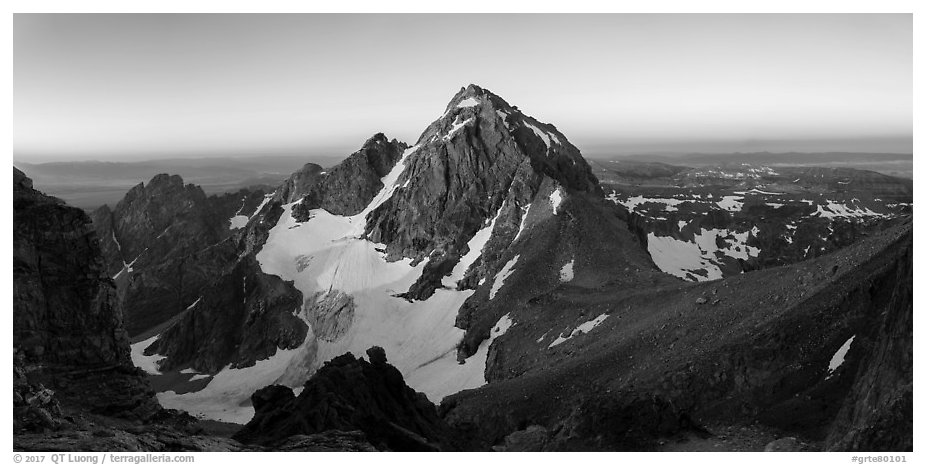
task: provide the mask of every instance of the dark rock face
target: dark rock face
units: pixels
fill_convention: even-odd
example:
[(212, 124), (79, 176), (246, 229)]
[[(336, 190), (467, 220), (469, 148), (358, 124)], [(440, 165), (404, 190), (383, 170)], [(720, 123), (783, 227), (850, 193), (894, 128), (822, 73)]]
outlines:
[(229, 228), (229, 217), (254, 210), (264, 197), (261, 191), (246, 191), (219, 196), (207, 197), (200, 187), (190, 184), (184, 185), (181, 177), (162, 174), (154, 177), (147, 185), (140, 184), (131, 189), (113, 210), (104, 205), (93, 213), (94, 226), (101, 241), (108, 272), (117, 281), (126, 313), (126, 327), (130, 335), (136, 335), (166, 321), (181, 312), (201, 295), (201, 290), (228, 268), (229, 261), (217, 259), (218, 255), (208, 249), (234, 233)]
[[(92, 412), (144, 419), (158, 408), (142, 375), (132, 366), (122, 313), (112, 281), (106, 274), (97, 238), (85, 213), (32, 189), (30, 180), (20, 171), (14, 168), (13, 190), (14, 206), (13, 256), (14, 292), (13, 340), (16, 351), (22, 356), (20, 368), (31, 379), (31, 383), (51, 390), (63, 406), (78, 405)], [(27, 398), (29, 392), (20, 392)]]
[(330, 430), (322, 433), (310, 435), (294, 435), (268, 448), (268, 450), (280, 452), (377, 452), (376, 448), (371, 445), (362, 431), (354, 431), (346, 432)]
[(394, 139), (390, 142), (383, 133), (378, 133), (364, 143), (361, 149), (350, 156), (328, 172), (311, 175), (300, 172), (293, 177), (305, 178), (300, 187), (294, 188), (288, 197), (293, 198), (304, 190), (302, 202), (293, 208), (293, 217), (303, 222), (308, 219), (308, 212), (312, 209), (322, 208), (333, 214), (350, 216), (361, 212), (384, 186), (381, 180), (393, 167), (407, 147)]
[(294, 349), (305, 340), (308, 328), (296, 315), (302, 304), (301, 293), (289, 282), (285, 282), (276, 276), (263, 274), (253, 256), (244, 256), (229, 273), (225, 274), (214, 284), (203, 290), (202, 298), (184, 312), (178, 321), (165, 331), (157, 341), (145, 350), (149, 353), (157, 353), (168, 357), (162, 361), (162, 370), (190, 366), (202, 372), (215, 373), (230, 363), (233, 368), (252, 366), (256, 361), (268, 358), (279, 349)]
[(278, 190), (277, 195), (279, 200), (286, 204), (300, 199), (306, 195), (317, 185), (320, 180), (324, 178), (323, 171), (323, 167), (314, 163), (307, 163), (302, 168), (291, 175)]
[(422, 394), (416, 392), (406, 385), (400, 372), (387, 363), (383, 349), (374, 347), (367, 351), (370, 361), (358, 359), (349, 353), (335, 358), (325, 364), (306, 384), (301, 394), (296, 398), (291, 389), (280, 386), (269, 386), (256, 392), (252, 397), (256, 415), (234, 438), (244, 443), (264, 445), (295, 442), (299, 436), (338, 431), (362, 431), (370, 443), (380, 450), (411, 451), (435, 451), (449, 448), (449, 430), (438, 416), (435, 406)]
[(891, 293), (884, 308), (885, 315), (871, 341), (861, 341), (860, 347), (871, 347), (859, 363), (851, 389), (832, 425), (826, 440), (826, 449), (849, 451), (913, 451), (913, 321), (913, 302), (912, 241), (892, 272), (892, 278), (881, 283), (878, 293)]
[[(419, 260), (435, 253), (455, 262), (464, 252), (465, 243), (508, 198), (511, 208), (523, 208), (536, 191), (544, 175), (569, 189), (599, 192), (597, 181), (579, 151), (554, 127), (524, 115), (497, 96), (475, 85), (470, 85), (459, 92), (450, 102), (444, 117), (431, 124), (419, 138), (416, 151), (410, 155), (400, 182), (410, 181), (368, 216), (367, 235), (372, 241), (385, 243), (390, 257), (409, 257)], [(512, 192), (511, 185), (522, 185), (526, 188), (519, 192)]]

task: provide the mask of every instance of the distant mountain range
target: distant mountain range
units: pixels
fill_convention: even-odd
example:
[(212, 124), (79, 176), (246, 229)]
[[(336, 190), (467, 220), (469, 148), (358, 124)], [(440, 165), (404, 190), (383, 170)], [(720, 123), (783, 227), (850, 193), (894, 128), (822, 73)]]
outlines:
[(695, 166), (744, 163), (777, 166), (813, 166), (850, 167), (880, 172), (889, 175), (912, 178), (913, 155), (909, 153), (826, 152), (736, 152), (730, 153), (653, 154), (642, 154), (607, 157), (595, 157), (599, 160), (618, 160), (656, 162), (687, 166)]
[(14, 161), (15, 166), (28, 173), (37, 188), (50, 195), (58, 197), (77, 207), (90, 211), (105, 204), (112, 206), (121, 199), (129, 189), (162, 173), (170, 173), (182, 176), (186, 181), (198, 185), (208, 194), (218, 194), (237, 191), (243, 188), (257, 186), (277, 186), (308, 161), (324, 166), (331, 166), (341, 161), (344, 156), (322, 156), (271, 155), (271, 156), (209, 158), (177, 158), (132, 162), (80, 161), (33, 164)]

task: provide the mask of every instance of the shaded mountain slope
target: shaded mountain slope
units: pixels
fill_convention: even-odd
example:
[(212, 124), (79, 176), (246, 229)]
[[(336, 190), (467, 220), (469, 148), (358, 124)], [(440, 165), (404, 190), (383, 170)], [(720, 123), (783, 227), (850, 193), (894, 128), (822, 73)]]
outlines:
[(348, 353), (328, 361), (305, 385), (298, 397), (288, 387), (275, 385), (257, 391), (252, 397), (256, 412), (254, 418), (233, 437), (245, 443), (278, 444), (295, 435), (315, 434), (331, 430), (348, 431), (360, 430), (380, 450), (413, 451), (430, 451), (447, 450), (451, 443), (451, 431), (438, 416), (436, 407), (422, 394), (416, 392), (406, 385), (400, 372), (387, 363), (385, 352), (380, 348), (374, 347), (366, 351), (370, 360), (358, 359)]
[[(910, 430), (901, 417), (888, 415), (886, 407), (896, 398), (903, 398), (904, 384), (876, 396), (858, 382), (872, 383), (883, 369), (890, 379), (904, 378), (903, 360), (864, 373), (858, 365), (872, 348), (891, 344), (910, 352), (912, 339), (883, 338), (877, 331), (912, 311), (909, 298), (913, 293), (905, 276), (912, 239), (909, 225), (896, 228), (829, 256), (800, 264), (751, 273), (717, 282), (642, 290), (609, 289), (592, 295), (564, 286), (522, 312), (512, 311), (513, 327), (494, 342), (487, 376), (498, 381), (479, 389), (460, 393), (442, 402), (443, 415), (453, 427), (466, 431), (484, 449), (503, 442), (505, 436), (535, 424), (546, 429), (544, 447), (551, 449), (633, 450), (654, 448), (658, 440), (701, 425), (722, 423), (747, 424), (755, 421), (822, 444), (831, 428), (845, 428), (836, 417), (840, 409), (856, 410), (850, 390), (864, 390), (878, 414), (865, 416), (872, 421), (894, 418), (893, 433), (908, 438)], [(828, 367), (838, 349), (854, 334), (855, 339), (841, 366), (830, 372)], [(586, 332), (575, 331), (581, 324), (601, 317), (608, 316)], [(876, 450), (891, 449), (892, 443), (868, 443)], [(556, 337), (572, 336), (554, 346)]]
[(13, 344), (22, 359), (22, 368), (29, 378), (53, 390), (64, 406), (76, 405), (93, 412), (145, 418), (158, 409), (141, 373), (133, 366), (129, 355), (127, 335), (123, 326), (123, 316), (112, 280), (106, 275), (97, 239), (86, 213), (32, 189), (31, 180), (14, 167), (13, 178), (13, 288)]
[(164, 451), (241, 450), (243, 446), (229, 439), (204, 436), (202, 428), (190, 416), (161, 409), (142, 372), (133, 366), (121, 308), (113, 282), (107, 275), (96, 235), (86, 214), (32, 188), (31, 180), (14, 167), (13, 178), (13, 351), (13, 448), (18, 451)]
[(148, 184), (142, 183), (132, 188), (113, 210), (104, 205), (92, 213), (93, 224), (100, 239), (109, 274), (116, 280), (126, 312), (126, 327), (131, 336), (135, 336), (179, 314), (198, 298), (201, 290), (222, 273), (229, 263), (215, 258), (207, 249), (232, 235), (239, 220), (248, 221), (243, 213), (257, 209), (264, 197), (261, 192), (245, 190), (232, 194), (207, 197), (200, 187), (184, 183), (180, 176), (156, 175)]

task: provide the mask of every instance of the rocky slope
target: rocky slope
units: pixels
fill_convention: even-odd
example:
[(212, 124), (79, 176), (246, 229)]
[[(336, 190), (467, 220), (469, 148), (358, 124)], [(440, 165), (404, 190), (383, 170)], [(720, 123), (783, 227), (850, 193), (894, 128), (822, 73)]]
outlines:
[(380, 348), (374, 347), (366, 351), (370, 360), (358, 359), (349, 353), (330, 360), (308, 381), (297, 397), (289, 387), (275, 385), (266, 387), (254, 393), (252, 400), (256, 410), (254, 418), (233, 437), (242, 442), (267, 445), (284, 444), (293, 436), (316, 434), (327, 431), (362, 431), (367, 439), (379, 450), (408, 451), (431, 451), (448, 450), (451, 444), (451, 431), (438, 416), (436, 407), (422, 394), (416, 392), (406, 385), (400, 372), (387, 363), (385, 352)]
[(105, 205), (93, 212), (92, 217), (106, 262), (106, 272), (116, 280), (127, 316), (126, 325), (130, 335), (134, 336), (163, 323), (184, 310), (199, 297), (201, 289), (210, 284), (229, 265), (224, 261), (215, 262), (213, 254), (203, 251), (232, 235), (248, 217), (241, 214), (256, 209), (265, 196), (260, 192), (245, 191), (208, 198), (198, 186), (184, 183), (180, 176), (156, 175), (148, 184), (138, 184), (112, 209)]
[(145, 418), (157, 408), (143, 377), (134, 367), (129, 355), (127, 335), (123, 326), (123, 316), (112, 280), (106, 274), (97, 238), (85, 213), (32, 189), (31, 180), (14, 167), (13, 180), (14, 213), (13, 250), (14, 294), (13, 339), (15, 351), (21, 358), (23, 375), (55, 391), (55, 395), (65, 406), (78, 405), (92, 412), (124, 415), (133, 418)]
[(13, 448), (19, 451), (165, 451), (240, 450), (245, 447), (234, 441), (205, 435), (194, 419), (186, 415), (161, 409), (142, 372), (132, 365), (129, 352), (129, 341), (123, 325), (123, 316), (114, 284), (107, 274), (97, 238), (86, 213), (33, 189), (30, 178), (14, 167), (13, 176), (13, 434)]
[(307, 219), (311, 210), (321, 208), (335, 215), (352, 216), (363, 210), (384, 186), (380, 179), (389, 173), (407, 146), (395, 140), (389, 141), (381, 132), (366, 141), (360, 150), (351, 155), (329, 171), (319, 173), (316, 181), (311, 183), (311, 177), (305, 177), (300, 171), (291, 178), (294, 188), (288, 191), (285, 185), (282, 190), (292, 200), (301, 200), (293, 209), (293, 215), (302, 222)]
[[(565, 285), (509, 316), (517, 323), (493, 344), (496, 356), (487, 367), (487, 377), (497, 380), (480, 389), (460, 393), (443, 401), (441, 411), (452, 427), (468, 433), (476, 448), (500, 447), (525, 434), (539, 450), (654, 450), (663, 442), (733, 427), (761, 424), (783, 436), (796, 436), (820, 449), (904, 450), (911, 432), (907, 409), (889, 410), (906, 402), (913, 342), (903, 321), (912, 314), (912, 289), (907, 274), (911, 261), (912, 235), (909, 223), (885, 231), (831, 255), (795, 265), (754, 272), (714, 282), (630, 290), (605, 287), (593, 295)], [(895, 350), (892, 361), (876, 368), (870, 361), (884, 360), (886, 348)], [(851, 429), (858, 439), (842, 434)]]

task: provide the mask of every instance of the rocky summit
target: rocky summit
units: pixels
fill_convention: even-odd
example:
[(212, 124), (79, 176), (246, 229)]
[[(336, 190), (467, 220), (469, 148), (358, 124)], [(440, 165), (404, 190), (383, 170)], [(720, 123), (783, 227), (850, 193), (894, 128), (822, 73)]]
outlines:
[[(52, 440), (57, 410), (73, 404), (112, 416), (103, 397), (69, 404), (51, 381), (33, 381), (29, 366), (109, 367), (140, 394), (114, 396), (114, 402), (156, 418), (134, 433), (106, 423), (132, 450), (179, 441), (177, 430), (196, 436), (181, 447), (235, 450), (482, 450), (487, 451), (912, 450), (912, 183), (860, 169), (725, 163), (678, 166), (667, 163), (588, 161), (563, 133), (478, 85), (461, 88), (412, 145), (375, 133), (335, 167), (306, 164), (275, 189), (211, 196), (175, 176), (161, 175), (132, 189), (115, 207), (95, 211), (91, 228), (85, 215), (31, 190), (26, 177), (14, 170), (16, 351), (23, 361), (16, 405), (34, 437), (18, 436), (22, 448)], [(48, 313), (47, 302), (67, 302), (74, 311)], [(66, 339), (53, 338), (64, 326), (80, 328)], [(152, 408), (145, 383), (150, 383), (160, 406)], [(185, 411), (203, 422), (165, 409)]]

